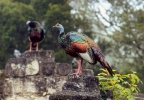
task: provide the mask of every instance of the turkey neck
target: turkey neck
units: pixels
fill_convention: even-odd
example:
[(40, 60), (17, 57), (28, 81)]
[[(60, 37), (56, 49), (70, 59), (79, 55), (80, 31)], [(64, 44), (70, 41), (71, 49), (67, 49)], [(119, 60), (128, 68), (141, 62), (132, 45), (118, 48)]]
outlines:
[(62, 42), (66, 40), (65, 39), (66, 36), (64, 32), (59, 35), (59, 36)]
[(66, 49), (68, 46), (68, 42), (67, 42), (65, 33), (64, 32), (60, 34), (58, 38), (58, 42), (59, 42), (62, 48)]

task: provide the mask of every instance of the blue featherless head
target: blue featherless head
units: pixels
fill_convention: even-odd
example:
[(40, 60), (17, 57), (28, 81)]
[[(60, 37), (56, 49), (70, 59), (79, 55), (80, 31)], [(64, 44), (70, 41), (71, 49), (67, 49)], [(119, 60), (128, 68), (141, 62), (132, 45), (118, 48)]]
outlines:
[(60, 32), (59, 31), (60, 34), (64, 32), (64, 27), (60, 24), (58, 23), (54, 26), (52, 27), (56, 27)]

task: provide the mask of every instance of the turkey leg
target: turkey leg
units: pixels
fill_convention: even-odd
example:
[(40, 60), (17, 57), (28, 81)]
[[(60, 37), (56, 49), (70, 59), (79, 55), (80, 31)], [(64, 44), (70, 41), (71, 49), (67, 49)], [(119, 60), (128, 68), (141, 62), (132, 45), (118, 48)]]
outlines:
[(32, 50), (32, 42), (30, 42), (30, 47), (29, 52), (33, 51)]
[(82, 63), (83, 61), (82, 60), (78, 60), (78, 68), (76, 73), (72, 73), (75, 75), (82, 75)]

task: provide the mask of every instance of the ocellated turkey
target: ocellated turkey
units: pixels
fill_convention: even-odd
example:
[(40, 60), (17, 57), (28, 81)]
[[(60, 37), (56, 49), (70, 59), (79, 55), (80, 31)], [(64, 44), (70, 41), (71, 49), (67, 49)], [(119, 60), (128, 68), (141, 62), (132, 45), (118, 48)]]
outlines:
[(103, 68), (107, 69), (111, 76), (115, 75), (114, 74), (113, 70), (112, 69), (105, 59), (105, 58), (99, 46), (91, 39), (87, 36), (83, 34), (81, 34), (77, 32), (72, 31), (65, 34), (64, 29), (64, 28), (61, 24), (57, 23), (54, 27), (58, 29), (59, 30), (59, 34), (58, 39), (60, 44), (67, 54), (73, 57), (75, 57), (79, 58), (78, 63), (78, 71), (75, 73), (72, 74), (81, 75), (82, 73), (82, 64), (83, 60), (84, 60), (93, 65), (97, 63), (98, 61), (102, 66)]
[(45, 30), (39, 22), (35, 21), (27, 21), (26, 24), (28, 27), (28, 31), (27, 29), (28, 33), (28, 38), (30, 42), (30, 47), (29, 52), (31, 52), (34, 48), (37, 52), (38, 51), (39, 45), (40, 42), (44, 39), (46, 32)]

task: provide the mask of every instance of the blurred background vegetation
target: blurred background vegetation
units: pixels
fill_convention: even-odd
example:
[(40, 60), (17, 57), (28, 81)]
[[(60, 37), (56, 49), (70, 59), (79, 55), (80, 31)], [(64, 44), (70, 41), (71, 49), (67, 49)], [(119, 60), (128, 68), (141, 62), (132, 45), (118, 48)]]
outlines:
[[(144, 77), (143, 79), (144, 71), (144, 12), (144, 2), (141, 0), (0, 0), (0, 60), (0, 69), (4, 69), (5, 65), (7, 61), (10, 57), (14, 57), (14, 50), (17, 49), (21, 51), (19, 52), (24, 52), (29, 49), (29, 42), (27, 36), (27, 29), (26, 22), (29, 20), (36, 20), (40, 22), (44, 27), (48, 31), (45, 38), (40, 45), (40, 50), (54, 50), (55, 54), (56, 62), (63, 62), (71, 64), (72, 58), (64, 53), (64, 49), (63, 51), (58, 43), (57, 35), (58, 37), (58, 30), (51, 28), (57, 23), (61, 23), (65, 28), (65, 32), (73, 31), (77, 31), (87, 35), (93, 39), (99, 45), (111, 66), (119, 72), (119, 73), (124, 74), (130, 73), (132, 70), (136, 71), (141, 80), (144, 82)], [(86, 62), (84, 66), (94, 69), (96, 76), (99, 72), (100, 65), (95, 65), (98, 67), (91, 66), (88, 64)], [(144, 92), (144, 89), (142, 85), (139, 85), (141, 92)]]

